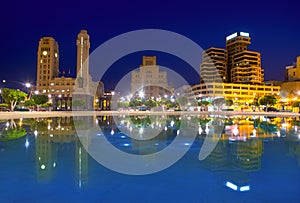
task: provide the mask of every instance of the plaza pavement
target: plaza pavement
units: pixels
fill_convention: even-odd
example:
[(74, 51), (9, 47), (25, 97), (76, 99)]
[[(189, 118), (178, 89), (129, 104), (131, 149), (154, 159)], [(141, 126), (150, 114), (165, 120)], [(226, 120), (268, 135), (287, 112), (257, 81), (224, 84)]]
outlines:
[(54, 117), (59, 117), (82, 116), (93, 116), (116, 115), (204, 115), (202, 116), (209, 115), (232, 116), (264, 116), (287, 117), (299, 117), (300, 115), (299, 113), (287, 112), (252, 112), (230, 111), (218, 111), (210, 112), (200, 111), (202, 112), (196, 111), (155, 111), (157, 112), (149, 111), (57, 111), (35, 112), (36, 111), (28, 112), (19, 112), (0, 112), (0, 120), (14, 119), (25, 118), (31, 118)]

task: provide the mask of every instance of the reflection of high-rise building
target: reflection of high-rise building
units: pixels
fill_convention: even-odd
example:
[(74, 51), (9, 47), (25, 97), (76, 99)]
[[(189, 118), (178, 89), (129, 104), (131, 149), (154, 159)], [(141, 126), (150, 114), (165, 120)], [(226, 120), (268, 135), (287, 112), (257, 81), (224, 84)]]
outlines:
[(233, 143), (231, 150), (232, 156), (232, 165), (242, 171), (248, 172), (252, 171), (256, 171), (260, 169), (261, 167), (261, 158), (263, 151), (263, 144), (261, 139), (249, 139), (251, 140), (247, 140), (247, 142), (237, 142)]
[(203, 160), (203, 165), (213, 171), (220, 170), (224, 169), (228, 164), (228, 159), (229, 161), (228, 154), (229, 156), (228, 151), (227, 142), (222, 140), (220, 140), (217, 144), (213, 151), (208, 155), (206, 159)]
[(56, 164), (54, 160), (54, 152), (49, 135), (38, 135), (36, 139), (36, 163), (37, 179), (40, 181), (50, 181), (53, 175), (53, 170), (56, 166)]
[[(76, 177), (78, 182), (78, 186), (81, 187), (88, 181), (88, 154), (84, 147), (88, 145), (88, 140), (81, 137), (79, 141), (78, 137), (77, 137), (72, 117), (61, 117), (57, 118), (45, 119), (40, 119), (36, 128), (38, 132), (36, 139), (36, 164), (37, 176), (38, 180), (43, 181), (47, 181), (52, 179), (53, 177), (54, 168), (63, 166), (61, 160), (57, 159), (57, 153), (66, 153), (63, 151), (70, 149), (67, 145), (74, 143), (76, 144), (75, 151), (75, 165)], [(90, 123), (91, 119), (86, 122)]]
[[(159, 67), (156, 63), (156, 56), (143, 56), (143, 62), (138, 71), (132, 71), (131, 82), (131, 92), (133, 93), (137, 93), (137, 96), (148, 98), (151, 97), (162, 97), (165, 95), (170, 95), (171, 93), (171, 89), (168, 85), (167, 76), (167, 72), (165, 71), (160, 71)], [(142, 95), (138, 93), (143, 92)]]
[(202, 62), (200, 66), (201, 83), (216, 82), (226, 82), (227, 61), (227, 52), (224, 48), (219, 48), (211, 47), (203, 52), (202, 57)]

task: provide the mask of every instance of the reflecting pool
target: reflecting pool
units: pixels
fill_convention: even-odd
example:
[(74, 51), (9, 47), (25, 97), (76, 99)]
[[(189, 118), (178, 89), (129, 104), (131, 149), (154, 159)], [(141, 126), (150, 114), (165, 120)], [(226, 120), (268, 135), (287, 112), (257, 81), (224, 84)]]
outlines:
[[(248, 117), (187, 116), (150, 116), (144, 115), (136, 116), (119, 116), (79, 117), (68, 117), (4, 120), (0, 121), (0, 202), (300, 202), (299, 190), (300, 186), (300, 118)], [(130, 157), (141, 157), (142, 164), (133, 161)], [(163, 155), (168, 150), (169, 156)]]

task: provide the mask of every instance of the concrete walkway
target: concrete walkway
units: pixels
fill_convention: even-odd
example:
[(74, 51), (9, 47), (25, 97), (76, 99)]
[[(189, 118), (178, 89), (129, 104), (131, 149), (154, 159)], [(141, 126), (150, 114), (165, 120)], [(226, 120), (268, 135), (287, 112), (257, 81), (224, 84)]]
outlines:
[(82, 116), (93, 116), (116, 115), (171, 115), (204, 115), (202, 116), (209, 115), (234, 116), (241, 116), (239, 115), (248, 116), (265, 116), (286, 117), (299, 117), (300, 115), (299, 113), (285, 112), (251, 112), (229, 111), (208, 112), (188, 111), (177, 111), (173, 112), (167, 111), (159, 111), (155, 112), (147, 111), (120, 111), (122, 112), (116, 111), (60, 111), (40, 112), (36, 112), (0, 112), (0, 119), (3, 120), (11, 119), (28, 118), (54, 117), (59, 117)]

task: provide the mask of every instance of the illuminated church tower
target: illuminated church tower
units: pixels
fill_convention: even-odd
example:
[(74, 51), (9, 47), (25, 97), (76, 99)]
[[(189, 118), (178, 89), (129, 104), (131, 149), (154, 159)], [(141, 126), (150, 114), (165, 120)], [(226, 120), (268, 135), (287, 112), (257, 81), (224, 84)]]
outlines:
[(77, 75), (79, 88), (85, 88), (89, 86), (89, 56), (90, 42), (90, 38), (86, 30), (81, 30), (77, 37), (76, 43), (77, 47), (77, 67), (76, 71)]

